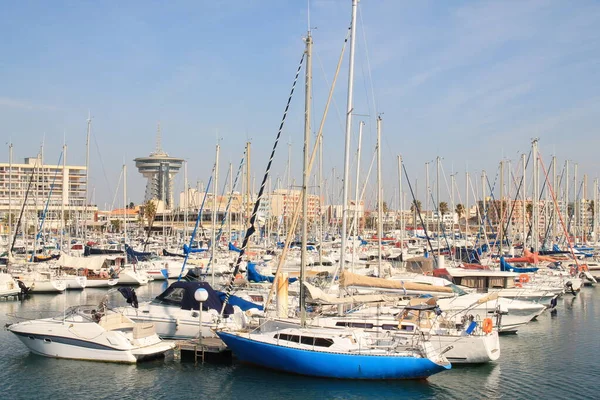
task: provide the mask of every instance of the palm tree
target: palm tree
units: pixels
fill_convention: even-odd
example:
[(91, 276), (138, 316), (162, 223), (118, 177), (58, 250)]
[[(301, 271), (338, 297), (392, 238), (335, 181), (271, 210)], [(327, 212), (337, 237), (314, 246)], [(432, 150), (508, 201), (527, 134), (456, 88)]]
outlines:
[(457, 204), (455, 211), (458, 216), (458, 220), (462, 219), (461, 218), (465, 213), (465, 209), (463, 204)]
[(143, 251), (147, 251), (146, 250), (156, 214), (156, 204), (152, 200), (148, 200), (150, 201), (145, 202), (143, 208), (143, 214), (148, 222), (148, 231), (146, 240), (144, 246)]
[(532, 218), (533, 209), (533, 205), (532, 203), (528, 203), (526, 206), (526, 212), (529, 219), (530, 221)]
[(410, 210), (412, 212), (416, 212), (418, 209), (419, 211), (422, 209), (422, 205), (420, 200), (414, 200), (411, 205)]
[(444, 215), (448, 214), (449, 210), (449, 206), (448, 206), (447, 202), (440, 202), (439, 205), (439, 213), (441, 214), (442, 220)]

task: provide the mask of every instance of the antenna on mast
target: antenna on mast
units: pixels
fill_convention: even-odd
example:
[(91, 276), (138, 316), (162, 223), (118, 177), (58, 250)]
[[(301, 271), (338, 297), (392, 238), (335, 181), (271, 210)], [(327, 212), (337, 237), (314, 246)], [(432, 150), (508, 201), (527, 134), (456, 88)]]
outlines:
[(160, 154), (162, 153), (161, 136), (161, 130), (160, 121), (158, 121), (157, 127), (156, 146), (155, 154)]

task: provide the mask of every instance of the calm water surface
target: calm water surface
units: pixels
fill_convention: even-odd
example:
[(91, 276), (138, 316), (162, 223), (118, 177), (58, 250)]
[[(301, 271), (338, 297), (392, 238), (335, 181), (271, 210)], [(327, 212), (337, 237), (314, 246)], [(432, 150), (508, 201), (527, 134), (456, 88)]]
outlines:
[[(194, 398), (217, 399), (392, 399), (397, 398), (482, 399), (554, 399), (558, 398), (579, 399), (596, 399), (600, 397), (595, 387), (600, 377), (600, 306), (594, 296), (600, 296), (600, 289), (584, 288), (578, 296), (565, 295), (559, 302), (557, 315), (544, 314), (520, 330), (518, 335), (501, 336), (501, 357), (498, 362), (474, 367), (457, 367), (434, 376), (425, 381), (397, 381), (375, 382), (330, 380), (288, 375), (239, 364), (227, 365), (205, 365), (196, 367), (192, 364), (169, 361), (160, 361), (137, 365), (124, 365), (52, 359), (30, 354), (24, 345), (12, 334), (4, 329), (0, 331), (0, 399), (64, 398), (83, 399), (190, 399)], [(97, 304), (107, 291), (100, 289), (87, 289), (80, 292), (69, 292), (65, 295), (36, 295), (24, 302), (12, 301), (0, 301), (0, 322), (2, 326), (15, 320), (10, 314), (31, 315), (62, 310), (65, 304)], [(164, 283), (153, 283), (137, 290), (140, 298), (150, 298), (163, 291)]]

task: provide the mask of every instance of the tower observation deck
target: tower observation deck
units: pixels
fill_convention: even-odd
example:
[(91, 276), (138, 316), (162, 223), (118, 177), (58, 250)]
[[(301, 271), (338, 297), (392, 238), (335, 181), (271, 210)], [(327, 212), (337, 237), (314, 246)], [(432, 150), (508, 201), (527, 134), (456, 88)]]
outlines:
[(161, 133), (159, 124), (157, 133), (156, 150), (147, 157), (141, 157), (134, 159), (138, 171), (147, 179), (147, 183), (145, 193), (145, 201), (156, 199), (163, 201), (166, 208), (170, 209), (174, 206), (173, 193), (173, 179), (182, 166), (184, 160), (179, 158), (171, 157), (161, 149)]

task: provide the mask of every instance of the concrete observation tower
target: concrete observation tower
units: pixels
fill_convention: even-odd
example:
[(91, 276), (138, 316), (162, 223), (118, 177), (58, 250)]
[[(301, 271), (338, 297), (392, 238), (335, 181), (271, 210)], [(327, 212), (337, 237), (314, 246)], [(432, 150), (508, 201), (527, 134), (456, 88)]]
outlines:
[(161, 131), (159, 122), (157, 133), (156, 146), (156, 150), (147, 157), (142, 157), (134, 159), (138, 171), (147, 179), (147, 183), (145, 193), (145, 201), (156, 199), (163, 201), (166, 209), (172, 209), (174, 204), (173, 195), (173, 179), (182, 166), (184, 160), (179, 158), (171, 157), (162, 150), (161, 141)]

